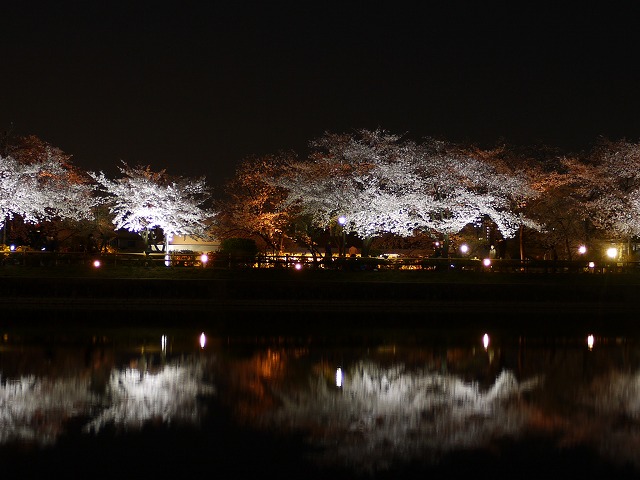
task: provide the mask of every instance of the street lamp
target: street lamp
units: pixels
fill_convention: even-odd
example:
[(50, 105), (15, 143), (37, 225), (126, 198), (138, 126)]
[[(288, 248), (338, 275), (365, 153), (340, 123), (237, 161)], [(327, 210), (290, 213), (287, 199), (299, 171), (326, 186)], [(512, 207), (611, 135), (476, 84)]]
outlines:
[(341, 215), (338, 219), (338, 223), (341, 225), (342, 229), (342, 245), (341, 256), (344, 257), (346, 256), (346, 244), (345, 225), (347, 220), (345, 216)]

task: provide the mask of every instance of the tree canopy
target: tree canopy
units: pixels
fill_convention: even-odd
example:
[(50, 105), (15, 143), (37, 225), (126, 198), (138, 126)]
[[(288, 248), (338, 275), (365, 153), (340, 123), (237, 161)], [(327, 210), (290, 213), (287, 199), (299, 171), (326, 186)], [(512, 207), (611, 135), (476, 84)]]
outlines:
[(119, 168), (123, 176), (113, 181), (106, 177), (104, 173), (90, 173), (110, 210), (116, 230), (125, 229), (135, 233), (148, 232), (157, 228), (162, 230), (166, 238), (173, 235), (187, 235), (199, 238), (205, 237), (207, 225), (212, 214), (204, 205), (211, 196), (204, 177), (195, 179), (167, 175), (165, 170), (153, 172), (148, 165), (131, 167), (123, 161)]

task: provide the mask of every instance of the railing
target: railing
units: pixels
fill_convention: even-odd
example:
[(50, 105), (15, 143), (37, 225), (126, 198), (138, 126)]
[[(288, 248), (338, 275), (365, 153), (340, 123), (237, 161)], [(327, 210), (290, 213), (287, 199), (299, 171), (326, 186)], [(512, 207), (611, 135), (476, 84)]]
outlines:
[(640, 273), (640, 262), (634, 261), (538, 260), (492, 259), (487, 265), (481, 259), (459, 258), (434, 258), (412, 257), (387, 258), (373, 257), (344, 257), (334, 256), (328, 263), (322, 256), (296, 255), (261, 255), (254, 256), (230, 255), (215, 253), (204, 257), (198, 253), (172, 252), (168, 254), (162, 253), (114, 253), (96, 254), (69, 252), (45, 252), (26, 250), (24, 251), (0, 252), (0, 265), (27, 266), (31, 267), (44, 266), (91, 265), (98, 260), (101, 266), (142, 267), (187, 267), (228, 269), (267, 268), (330, 269), (359, 271), (392, 270), (455, 271), (556, 274), (567, 273)]

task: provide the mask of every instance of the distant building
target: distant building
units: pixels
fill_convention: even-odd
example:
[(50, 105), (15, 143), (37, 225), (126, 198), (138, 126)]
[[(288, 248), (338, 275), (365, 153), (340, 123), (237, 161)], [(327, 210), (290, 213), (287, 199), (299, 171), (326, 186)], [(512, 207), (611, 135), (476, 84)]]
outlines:
[(176, 251), (176, 252), (183, 251), (192, 251), (197, 253), (216, 252), (220, 246), (220, 241), (216, 239), (209, 241), (200, 240), (187, 235), (176, 235), (170, 239), (168, 247), (169, 252)]

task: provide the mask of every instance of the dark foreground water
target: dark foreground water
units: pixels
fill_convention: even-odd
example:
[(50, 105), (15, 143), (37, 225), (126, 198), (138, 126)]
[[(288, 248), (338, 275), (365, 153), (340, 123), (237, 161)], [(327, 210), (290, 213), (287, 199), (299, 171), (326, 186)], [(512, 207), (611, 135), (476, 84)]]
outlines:
[(184, 478), (205, 476), (213, 478), (452, 478), (477, 476), (503, 478), (603, 478), (640, 477), (640, 345), (634, 336), (605, 337), (589, 330), (559, 337), (487, 331), (484, 338), (482, 329), (448, 331), (441, 329), (418, 337), (393, 335), (370, 337), (365, 330), (331, 341), (331, 331), (321, 337), (221, 337), (204, 329), (166, 330), (150, 328), (80, 329), (71, 327), (44, 331), (3, 330), (0, 340), (0, 463), (4, 478)]

